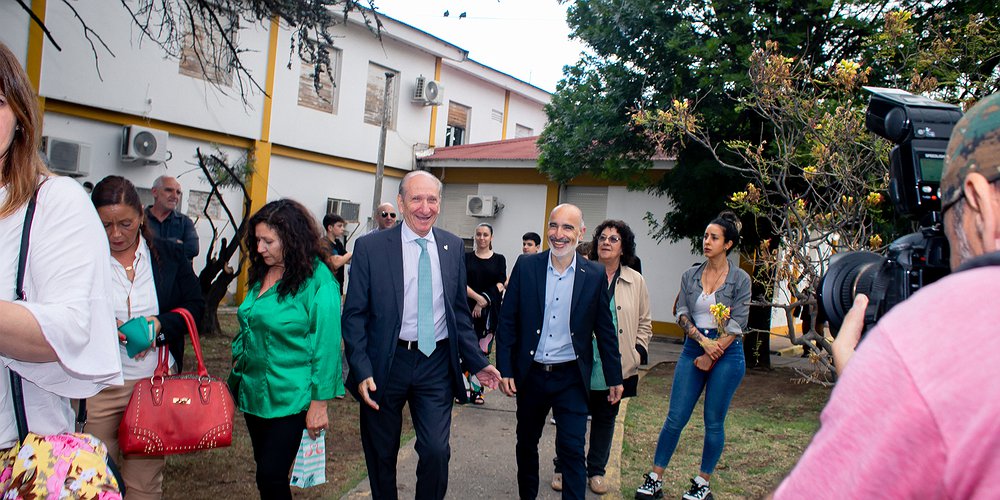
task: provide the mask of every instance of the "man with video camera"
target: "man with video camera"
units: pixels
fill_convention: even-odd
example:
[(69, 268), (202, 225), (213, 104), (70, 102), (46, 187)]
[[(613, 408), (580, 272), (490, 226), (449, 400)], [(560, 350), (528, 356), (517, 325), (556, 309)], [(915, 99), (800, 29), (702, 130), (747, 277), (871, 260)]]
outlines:
[(858, 294), (834, 342), (833, 353), (840, 378), (821, 417), (821, 427), (801, 459), (774, 494), (774, 498), (983, 498), (1000, 496), (1000, 251), (1000, 94), (994, 94), (980, 101), (956, 124), (948, 146), (940, 187), (944, 229), (950, 246), (952, 274), (925, 287), (887, 313), (866, 335), (859, 348), (868, 297)]

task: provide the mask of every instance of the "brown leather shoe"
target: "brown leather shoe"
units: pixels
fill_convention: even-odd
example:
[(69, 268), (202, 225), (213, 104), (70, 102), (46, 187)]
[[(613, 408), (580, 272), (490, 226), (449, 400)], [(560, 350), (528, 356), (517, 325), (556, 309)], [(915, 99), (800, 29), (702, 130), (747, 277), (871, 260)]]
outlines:
[(596, 475), (589, 478), (589, 487), (594, 493), (599, 495), (603, 495), (607, 493), (609, 488), (604, 476), (600, 475)]
[(562, 491), (563, 487), (563, 479), (561, 473), (555, 473), (551, 482), (551, 488), (556, 491)]

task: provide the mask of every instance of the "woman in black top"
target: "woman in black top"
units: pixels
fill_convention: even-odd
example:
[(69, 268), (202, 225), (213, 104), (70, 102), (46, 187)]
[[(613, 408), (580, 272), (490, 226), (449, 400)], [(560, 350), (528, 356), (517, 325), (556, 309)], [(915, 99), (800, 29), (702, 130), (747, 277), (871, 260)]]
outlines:
[[(485, 354), (489, 354), (499, 315), (506, 276), (506, 261), (503, 255), (493, 252), (492, 248), (493, 230), (489, 224), (481, 223), (476, 228), (474, 242), (474, 251), (466, 254), (467, 290), (469, 306), (472, 313), (474, 328), (480, 341), (480, 347)], [(471, 399), (475, 404), (483, 404), (481, 388), (477, 389), (478, 384), (473, 384)]]

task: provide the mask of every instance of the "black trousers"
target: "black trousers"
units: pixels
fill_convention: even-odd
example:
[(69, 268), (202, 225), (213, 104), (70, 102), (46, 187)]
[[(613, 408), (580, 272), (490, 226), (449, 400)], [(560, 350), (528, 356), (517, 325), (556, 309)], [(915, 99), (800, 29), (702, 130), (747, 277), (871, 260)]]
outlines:
[(563, 471), (563, 484), (562, 499), (581, 499), (585, 497), (587, 477), (584, 453), (588, 408), (588, 391), (575, 361), (560, 365), (551, 371), (544, 371), (541, 365), (533, 363), (528, 374), (517, 386), (517, 435), (516, 453), (519, 494), (521, 499), (535, 499), (538, 493), (539, 477), (539, 463), (538, 444), (551, 408), (557, 422), (556, 431), (556, 453)]
[[(615, 429), (615, 421), (620, 408), (620, 402), (611, 405), (607, 400), (610, 390), (590, 390), (589, 395), (589, 406), (591, 417), (590, 431), (586, 461), (587, 478), (599, 475), (602, 476), (606, 475), (606, 467), (608, 462)], [(562, 473), (558, 456), (553, 459), (554, 468), (556, 473)]]
[(306, 411), (289, 416), (269, 419), (248, 414), (244, 414), (251, 440), (256, 468), (256, 484), (262, 500), (280, 500), (292, 498), (289, 483), (289, 475), (298, 450), (305, 425)]
[(408, 402), (415, 431), (418, 462), (416, 473), (415, 499), (442, 500), (447, 490), (450, 455), (450, 428), (454, 394), (450, 382), (449, 347), (446, 340), (438, 343), (430, 358), (418, 351), (397, 347), (387, 381), (376, 388), (380, 410), (373, 410), (364, 403), (360, 403), (360, 419), (362, 439), (373, 500), (394, 500), (398, 498), (396, 471), (404, 404)]

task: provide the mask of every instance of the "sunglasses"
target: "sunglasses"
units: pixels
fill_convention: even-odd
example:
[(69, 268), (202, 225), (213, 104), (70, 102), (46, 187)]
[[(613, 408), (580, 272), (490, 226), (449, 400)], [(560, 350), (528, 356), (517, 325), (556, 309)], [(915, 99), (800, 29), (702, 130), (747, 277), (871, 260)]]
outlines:
[(382, 211), (381, 213), (381, 217), (384, 218), (391, 218), (395, 219), (397, 215), (397, 214), (392, 212)]
[(598, 237), (598, 242), (602, 243), (608, 241), (612, 243), (617, 243), (621, 241), (621, 237), (620, 237), (616, 235), (606, 236), (602, 235)]

